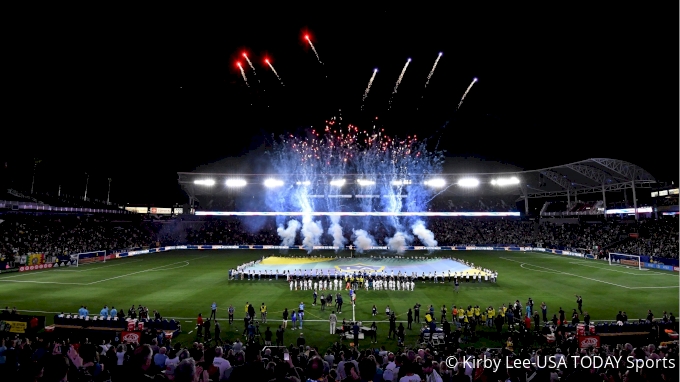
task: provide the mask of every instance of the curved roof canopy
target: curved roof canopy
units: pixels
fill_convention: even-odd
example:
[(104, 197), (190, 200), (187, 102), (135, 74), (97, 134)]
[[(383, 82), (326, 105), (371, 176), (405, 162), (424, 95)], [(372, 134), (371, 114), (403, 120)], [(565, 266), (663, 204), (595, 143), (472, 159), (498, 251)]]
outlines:
[[(632, 163), (620, 160), (607, 158), (592, 158), (568, 164), (533, 170), (496, 172), (492, 173), (445, 173), (437, 175), (448, 185), (455, 186), (461, 178), (473, 177), (479, 180), (480, 185), (485, 184), (497, 189), (496, 193), (512, 194), (527, 198), (553, 197), (591, 193), (600, 193), (604, 191), (613, 191), (631, 188), (648, 188), (657, 181), (651, 174), (642, 168)], [(294, 178), (296, 174), (281, 174), (263, 173), (259, 174), (227, 173), (183, 172), (178, 173), (180, 185), (192, 196), (208, 193), (212, 194), (215, 190), (208, 190), (195, 182), (207, 179), (214, 179), (214, 184), (223, 184), (228, 179), (238, 178), (246, 180), (249, 184), (256, 183), (264, 184), (265, 179), (272, 177)], [(520, 181), (516, 184), (500, 188), (492, 186), (494, 179), (515, 177)], [(344, 178), (349, 182), (370, 176), (370, 174), (343, 174)], [(334, 174), (323, 174), (331, 179)]]

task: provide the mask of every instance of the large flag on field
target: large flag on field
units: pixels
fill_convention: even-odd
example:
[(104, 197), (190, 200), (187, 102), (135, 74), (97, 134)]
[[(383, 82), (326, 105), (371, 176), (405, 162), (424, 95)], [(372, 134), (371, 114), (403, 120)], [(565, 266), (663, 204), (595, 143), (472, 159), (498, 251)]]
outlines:
[(28, 259), (28, 264), (26, 265), (41, 265), (45, 263), (45, 254), (34, 253), (33, 254), (29, 254)]

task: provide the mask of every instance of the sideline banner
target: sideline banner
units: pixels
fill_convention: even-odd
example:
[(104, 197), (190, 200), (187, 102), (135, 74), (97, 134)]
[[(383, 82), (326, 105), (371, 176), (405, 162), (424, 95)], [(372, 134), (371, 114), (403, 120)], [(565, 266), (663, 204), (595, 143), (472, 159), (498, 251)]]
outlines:
[(26, 334), (27, 324), (26, 322), (12, 321), (3, 321), (1, 322), (0, 323), (0, 331), (3, 331), (13, 333)]
[(38, 270), (54, 268), (53, 267), (54, 264), (50, 263), (48, 264), (24, 266), (19, 267), (19, 272), (31, 271)]
[(141, 340), (141, 336), (139, 332), (137, 332), (123, 331), (121, 335), (121, 342), (126, 343), (135, 343), (139, 344)]
[(595, 348), (599, 348), (600, 346), (600, 336), (598, 335), (590, 335), (588, 336), (579, 336), (578, 338), (579, 344), (579, 348), (584, 349), (591, 348), (589, 347)]

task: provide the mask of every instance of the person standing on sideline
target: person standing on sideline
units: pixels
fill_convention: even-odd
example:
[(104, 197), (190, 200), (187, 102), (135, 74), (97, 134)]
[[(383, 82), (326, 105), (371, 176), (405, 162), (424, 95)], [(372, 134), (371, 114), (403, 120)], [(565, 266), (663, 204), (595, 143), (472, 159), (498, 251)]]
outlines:
[(296, 330), (297, 318), (297, 313), (294, 309), (291, 315), (292, 327), (291, 331), (292, 330)]
[(229, 324), (233, 324), (234, 314), (235, 309), (234, 309), (233, 305), (229, 305), (231, 306), (228, 308), (229, 322), (228, 320)]
[(576, 301), (578, 306), (578, 311), (579, 309), (580, 314), (583, 314), (582, 305), (582, 296), (578, 295), (576, 295), (577, 299)]
[(287, 323), (289, 315), (287, 308), (285, 308), (283, 312), (282, 319), (283, 317), (282, 329), (286, 329), (287, 327)]
[(544, 322), (546, 322), (548, 321), (547, 316), (547, 306), (545, 302), (542, 302), (541, 305), (542, 317)]
[(216, 321), (215, 320), (214, 336), (215, 344), (220, 346), (224, 343), (223, 342), (220, 337), (221, 335), (221, 328), (218, 322)]
[(420, 323), (420, 310), (421, 304), (417, 303), (414, 306), (414, 319), (416, 323)]
[(370, 331), (372, 339), (371, 343), (377, 343), (377, 325), (375, 321), (374, 321), (370, 327), (371, 331)]
[(358, 349), (360, 328), (357, 322), (355, 322), (353, 326), (353, 329), (354, 345)]
[(330, 334), (334, 335), (336, 332), (337, 317), (334, 310), (331, 314), (329, 317), (330, 329)]
[(268, 322), (267, 321), (267, 308), (263, 301), (260, 309), (261, 313), (261, 321), (264, 323)]
[(211, 306), (211, 314), (209, 318), (210, 319), (216, 319), (216, 315), (217, 305), (215, 301), (214, 301)]
[(409, 310), (407, 314), (407, 327), (410, 331), (412, 329), (413, 315), (412, 311), (409, 307)]
[(454, 280), (454, 289), (455, 293), (459, 293), (459, 281), (458, 277), (455, 277)]
[(196, 323), (197, 337), (202, 337), (203, 323), (204, 323), (203, 320), (201, 312), (200, 314), (199, 312)]

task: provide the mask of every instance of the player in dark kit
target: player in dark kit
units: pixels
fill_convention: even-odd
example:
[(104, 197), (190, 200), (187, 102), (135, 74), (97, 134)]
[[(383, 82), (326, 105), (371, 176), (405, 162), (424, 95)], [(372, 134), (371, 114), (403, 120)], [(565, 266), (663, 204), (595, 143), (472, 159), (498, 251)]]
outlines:
[(577, 303), (578, 309), (581, 314), (583, 314), (582, 307), (582, 296), (578, 295), (575, 295), (577, 299), (576, 301)]
[(414, 306), (413, 311), (414, 309), (414, 319), (416, 323), (420, 323), (420, 310), (421, 304), (417, 303)]

